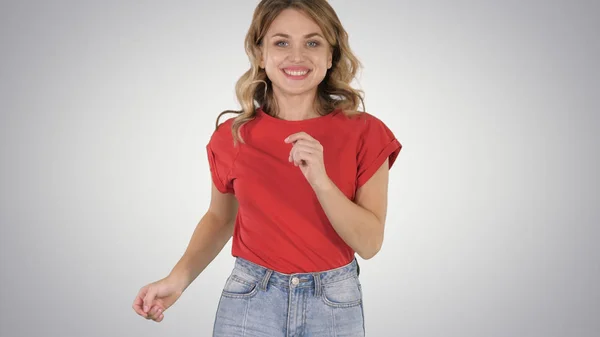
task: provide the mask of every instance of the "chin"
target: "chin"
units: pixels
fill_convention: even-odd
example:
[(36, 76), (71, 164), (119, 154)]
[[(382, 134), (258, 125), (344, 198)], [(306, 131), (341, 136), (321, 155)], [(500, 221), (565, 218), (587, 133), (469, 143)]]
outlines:
[(302, 87), (292, 87), (284, 85), (282, 86), (278, 86), (278, 91), (284, 94), (291, 95), (299, 95), (310, 92), (315, 91), (316, 91), (317, 87), (318, 86)]
[(283, 82), (278, 83), (272, 82), (274, 86), (276, 86), (279, 92), (286, 94), (293, 95), (298, 95), (310, 92), (316, 91), (318, 86), (321, 82), (313, 83), (306, 83), (302, 84), (298, 83), (300, 85), (295, 85), (288, 83), (285, 78)]

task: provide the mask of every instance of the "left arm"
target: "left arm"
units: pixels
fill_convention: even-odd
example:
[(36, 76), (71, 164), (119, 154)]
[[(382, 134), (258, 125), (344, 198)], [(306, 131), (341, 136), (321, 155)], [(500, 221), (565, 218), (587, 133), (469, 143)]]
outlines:
[(312, 187), (324, 211), (333, 227), (340, 237), (357, 253), (364, 259), (369, 259), (376, 255), (382, 246), (387, 208), (387, 203), (389, 172), (389, 158), (387, 158), (374, 174), (356, 191), (355, 203), (345, 196), (327, 175), (323, 159), (323, 146), (315, 139), (304, 132), (300, 132), (287, 137), (284, 142), (293, 144), (288, 160), (300, 168), (305, 177)]
[(389, 166), (387, 158), (373, 176), (362, 186), (357, 191), (355, 202), (349, 200), (329, 178), (322, 184), (313, 186), (318, 199), (332, 225), (340, 237), (364, 259), (370, 259), (378, 253), (382, 246), (387, 209)]

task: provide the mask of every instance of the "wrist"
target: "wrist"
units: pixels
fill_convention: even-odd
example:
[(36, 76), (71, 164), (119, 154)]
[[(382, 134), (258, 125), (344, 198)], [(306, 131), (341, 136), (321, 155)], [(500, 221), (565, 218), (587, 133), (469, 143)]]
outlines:
[(165, 278), (167, 279), (169, 283), (171, 283), (177, 288), (180, 293), (183, 293), (187, 288), (190, 284), (186, 276), (180, 273), (171, 273)]
[(313, 184), (313, 189), (314, 189), (316, 193), (324, 193), (330, 191), (336, 187), (332, 180), (327, 176), (326, 177), (319, 181), (315, 182), (314, 186)]

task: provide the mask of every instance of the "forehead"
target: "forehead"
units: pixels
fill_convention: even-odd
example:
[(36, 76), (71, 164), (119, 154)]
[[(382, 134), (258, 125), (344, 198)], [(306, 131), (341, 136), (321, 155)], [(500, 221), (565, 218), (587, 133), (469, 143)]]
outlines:
[(274, 20), (267, 31), (267, 35), (269, 38), (272, 34), (281, 33), (293, 36), (297, 35), (300, 36), (312, 33), (316, 33), (323, 34), (323, 33), (318, 24), (304, 12), (294, 9), (289, 9), (289, 8), (282, 11)]

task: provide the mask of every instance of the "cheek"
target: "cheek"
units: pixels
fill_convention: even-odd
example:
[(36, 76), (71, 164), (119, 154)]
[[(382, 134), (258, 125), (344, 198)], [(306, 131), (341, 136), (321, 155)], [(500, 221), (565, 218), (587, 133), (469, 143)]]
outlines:
[(312, 62), (320, 68), (327, 70), (328, 62), (328, 54), (324, 53), (318, 53), (320, 54), (315, 54), (312, 58)]
[(279, 71), (278, 67), (270, 64), (267, 64), (265, 68), (265, 71), (268, 78), (272, 81), (276, 80), (277, 76), (277, 75)]
[(266, 57), (264, 59), (264, 60), (266, 67), (275, 68), (282, 62), (285, 57), (280, 53), (272, 52), (264, 56)]
[(265, 65), (265, 70), (267, 74), (267, 75), (272, 76), (278, 73), (279, 71), (279, 65), (281, 65), (283, 61), (283, 58), (279, 55), (275, 55), (271, 54), (266, 58), (264, 59)]
[(315, 65), (315, 72), (321, 77), (325, 76), (325, 75), (328, 70), (327, 65), (328, 67), (328, 60), (326, 55), (317, 55), (312, 59), (312, 63)]

